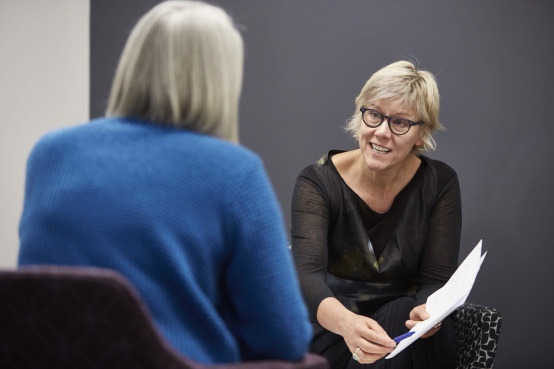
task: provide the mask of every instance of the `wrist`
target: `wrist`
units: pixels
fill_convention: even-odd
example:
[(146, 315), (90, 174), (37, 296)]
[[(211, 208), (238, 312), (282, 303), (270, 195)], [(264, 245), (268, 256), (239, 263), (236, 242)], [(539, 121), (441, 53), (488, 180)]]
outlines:
[(320, 325), (324, 328), (336, 334), (343, 336), (350, 331), (349, 323), (355, 314), (346, 308), (334, 297), (330, 297), (323, 300), (320, 304), (317, 311), (317, 318)]

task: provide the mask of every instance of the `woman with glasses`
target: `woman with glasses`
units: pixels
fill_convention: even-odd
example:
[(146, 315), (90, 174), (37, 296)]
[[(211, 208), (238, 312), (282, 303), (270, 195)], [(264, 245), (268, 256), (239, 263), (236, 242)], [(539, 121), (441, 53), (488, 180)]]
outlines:
[(454, 368), (456, 364), (456, 341), (453, 323), (449, 317), (392, 359), (382, 359), (397, 346), (393, 338), (405, 333), (419, 322), (429, 318), (424, 305), (428, 296), (444, 285), (457, 267), (461, 228), (461, 205), (459, 184), (455, 171), (445, 163), (425, 157), (422, 152), (435, 149), (432, 133), (442, 127), (438, 120), (440, 94), (432, 73), (416, 69), (411, 62), (399, 61), (377, 71), (366, 83), (355, 101), (356, 111), (345, 128), (359, 142), (359, 148), (349, 151), (331, 150), (316, 163), (305, 168), (297, 178), (292, 204), (292, 249), (303, 291), (314, 327), (314, 334), (311, 350), (328, 358), (332, 368), (358, 368), (362, 363), (364, 368)]
[(131, 281), (145, 301), (157, 327), (172, 346), (188, 358), (206, 364), (265, 359), (300, 360), (307, 351), (312, 332), (290, 255), (282, 214), (268, 177), (259, 156), (238, 144), (238, 110), (243, 68), (243, 40), (231, 17), (222, 8), (198, 1), (166, 1), (158, 4), (140, 19), (128, 38), (114, 78), (106, 117), (49, 133), (36, 144), (28, 160), (24, 209), (20, 225), (20, 265), (46, 264), (102, 267), (119, 271)]

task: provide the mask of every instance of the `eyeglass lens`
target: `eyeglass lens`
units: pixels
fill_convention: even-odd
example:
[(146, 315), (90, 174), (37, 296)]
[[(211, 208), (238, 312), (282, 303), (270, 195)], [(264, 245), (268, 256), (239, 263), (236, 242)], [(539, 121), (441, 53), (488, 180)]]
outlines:
[[(389, 127), (393, 133), (400, 134), (405, 134), (410, 128), (410, 124), (408, 120), (402, 118), (396, 117), (391, 117), (387, 119)], [(374, 128), (378, 127), (385, 119), (384, 115), (374, 110), (366, 110), (363, 114), (363, 119), (366, 124)]]

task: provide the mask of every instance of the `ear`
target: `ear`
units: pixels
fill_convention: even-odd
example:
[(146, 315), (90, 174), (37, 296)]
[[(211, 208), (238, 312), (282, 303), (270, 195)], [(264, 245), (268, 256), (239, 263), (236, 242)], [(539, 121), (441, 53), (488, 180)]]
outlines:
[(422, 147), (424, 143), (424, 141), (423, 139), (427, 131), (428, 130), (422, 129), (420, 129), (419, 132), (419, 137), (415, 143), (414, 145), (418, 147)]

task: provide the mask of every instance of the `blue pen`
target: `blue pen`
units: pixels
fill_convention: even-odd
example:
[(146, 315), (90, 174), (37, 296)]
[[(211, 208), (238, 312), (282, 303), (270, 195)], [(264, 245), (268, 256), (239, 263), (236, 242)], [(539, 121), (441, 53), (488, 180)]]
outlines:
[(402, 340), (403, 340), (413, 335), (416, 332), (410, 331), (397, 337), (393, 339), (398, 345)]

